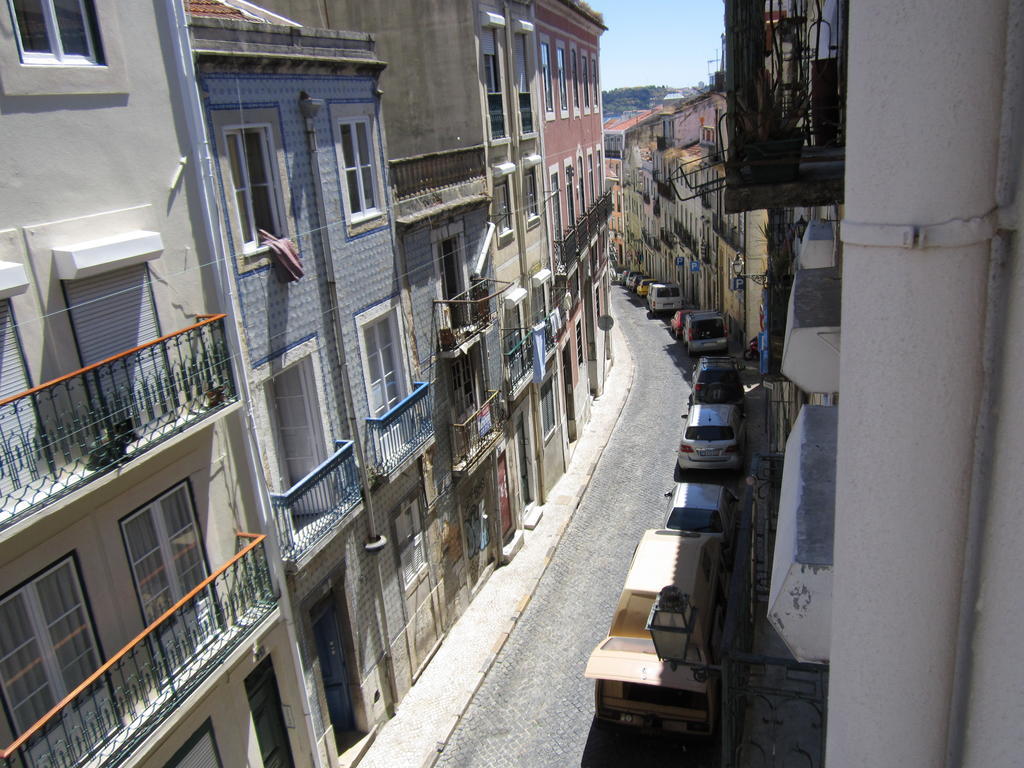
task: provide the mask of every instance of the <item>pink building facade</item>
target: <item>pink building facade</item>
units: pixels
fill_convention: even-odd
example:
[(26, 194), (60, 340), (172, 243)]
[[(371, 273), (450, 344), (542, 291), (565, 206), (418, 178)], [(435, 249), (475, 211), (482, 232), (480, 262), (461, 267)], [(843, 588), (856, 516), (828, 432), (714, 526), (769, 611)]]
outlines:
[(606, 332), (599, 330), (597, 318), (607, 313), (608, 271), (608, 222), (611, 206), (605, 183), (604, 153), (600, 83), (600, 36), (605, 30), (601, 16), (572, 0), (539, 0), (535, 8), (544, 156), (546, 209), (555, 279), (551, 302), (565, 320), (557, 339), (565, 399), (568, 441), (576, 441), (589, 417), (591, 396), (600, 396), (610, 352)]

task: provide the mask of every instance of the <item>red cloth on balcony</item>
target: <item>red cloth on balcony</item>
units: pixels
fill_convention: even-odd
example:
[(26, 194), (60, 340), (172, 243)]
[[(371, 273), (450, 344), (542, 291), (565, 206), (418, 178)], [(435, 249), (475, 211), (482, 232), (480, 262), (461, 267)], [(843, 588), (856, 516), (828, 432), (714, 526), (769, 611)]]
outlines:
[(304, 274), (301, 258), (295, 245), (289, 238), (278, 238), (266, 231), (261, 229), (259, 233), (262, 244), (268, 246), (275, 259), (278, 269), (278, 276), (284, 282), (293, 282), (299, 280)]

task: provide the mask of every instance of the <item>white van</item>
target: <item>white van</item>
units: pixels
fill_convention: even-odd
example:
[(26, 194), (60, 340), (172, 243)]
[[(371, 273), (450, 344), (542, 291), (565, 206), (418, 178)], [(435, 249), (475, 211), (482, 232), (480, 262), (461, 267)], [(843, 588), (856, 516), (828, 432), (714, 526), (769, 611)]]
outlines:
[(650, 286), (647, 298), (648, 306), (652, 314), (675, 312), (683, 307), (681, 291), (678, 285), (672, 284), (655, 283)]

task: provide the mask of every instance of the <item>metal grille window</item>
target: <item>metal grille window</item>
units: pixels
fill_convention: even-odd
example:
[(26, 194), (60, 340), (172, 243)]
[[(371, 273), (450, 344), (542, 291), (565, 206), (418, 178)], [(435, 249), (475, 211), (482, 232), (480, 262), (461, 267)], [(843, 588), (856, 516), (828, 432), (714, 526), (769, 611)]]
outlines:
[(552, 378), (548, 378), (542, 385), (541, 390), (542, 421), (545, 440), (554, 428), (555, 424), (554, 398), (552, 384)]
[(576, 324), (576, 337), (577, 357), (578, 363), (581, 367), (585, 362), (584, 353), (584, 342), (582, 320), (578, 320)]
[(14, 29), (22, 62), (29, 64), (92, 65), (103, 63), (94, 7), (91, 0), (12, 0)]
[(377, 181), (378, 174), (374, 156), (370, 122), (366, 119), (341, 122), (339, 127), (349, 213), (353, 219), (364, 218), (379, 212)]
[(541, 56), (543, 83), (545, 98), (545, 106), (546, 112), (554, 112), (554, 104), (551, 66), (550, 47), (548, 43), (541, 43)]
[(248, 126), (226, 130), (225, 134), (237, 221), (237, 225), (241, 233), (243, 248), (252, 249), (259, 246), (259, 230), (264, 230), (275, 235), (283, 235), (279, 215), (279, 196), (272, 164), (274, 155), (268, 126)]
[(27, 730), (100, 665), (94, 629), (88, 616), (79, 580), (71, 559), (67, 558), (0, 601), (0, 681), (7, 706), (17, 732)]
[(509, 191), (507, 181), (503, 181), (494, 185), (494, 212), (499, 232), (499, 234), (504, 234), (512, 231), (511, 208), (509, 198)]
[(532, 168), (526, 172), (524, 183), (526, 196), (526, 210), (529, 217), (537, 217), (539, 213), (537, 197), (536, 172)]
[(590, 83), (588, 73), (588, 57), (583, 53), (581, 62), (582, 68), (581, 74), (583, 83), (584, 105), (589, 111), (591, 98), (590, 97)]
[(556, 62), (558, 71), (560, 102), (560, 110), (567, 113), (569, 107), (565, 65), (565, 55), (564, 48), (560, 47), (556, 47)]
[(490, 131), (491, 139), (505, 138), (506, 134), (503, 107), (503, 97), (501, 88), (500, 67), (497, 55), (496, 31), (491, 28), (482, 32), (481, 39), (485, 81), (490, 122)]

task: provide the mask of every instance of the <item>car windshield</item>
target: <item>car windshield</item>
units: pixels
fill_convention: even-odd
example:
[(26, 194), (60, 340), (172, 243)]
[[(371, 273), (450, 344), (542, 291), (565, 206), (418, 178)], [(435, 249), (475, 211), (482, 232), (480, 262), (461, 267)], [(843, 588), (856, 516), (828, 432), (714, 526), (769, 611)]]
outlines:
[(689, 531), (699, 533), (709, 532), (714, 533), (722, 532), (720, 516), (713, 510), (676, 507), (671, 511), (665, 528), (676, 530)]
[(680, 289), (676, 286), (666, 286), (658, 289), (659, 297), (676, 297), (680, 296)]
[(738, 372), (734, 369), (728, 368), (709, 368), (700, 372), (699, 376), (701, 381), (705, 383), (715, 383), (722, 382), (739, 384), (740, 381)]
[(724, 324), (721, 318), (704, 319), (694, 320), (692, 325), (696, 339), (720, 338), (725, 336)]
[(734, 432), (732, 426), (716, 425), (689, 426), (685, 432), (685, 439), (701, 441), (721, 441), (734, 439)]
[(709, 404), (723, 404), (734, 403), (744, 398), (744, 392), (739, 382), (733, 381), (709, 382), (694, 393), (698, 402)]

